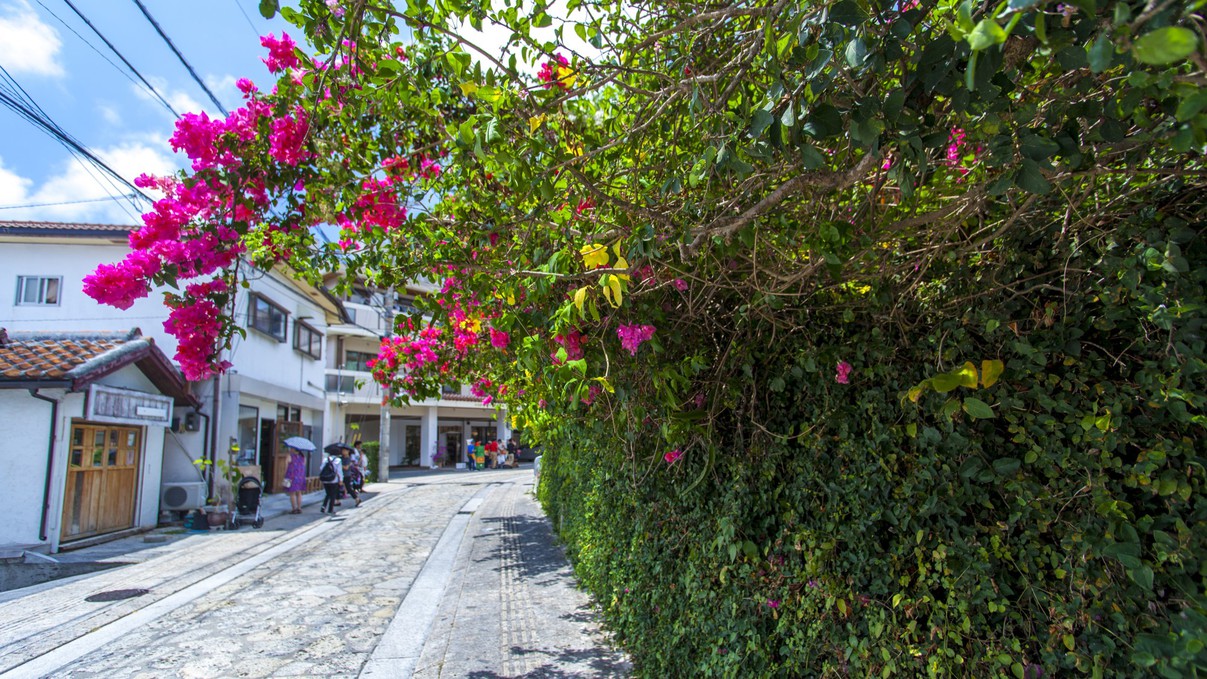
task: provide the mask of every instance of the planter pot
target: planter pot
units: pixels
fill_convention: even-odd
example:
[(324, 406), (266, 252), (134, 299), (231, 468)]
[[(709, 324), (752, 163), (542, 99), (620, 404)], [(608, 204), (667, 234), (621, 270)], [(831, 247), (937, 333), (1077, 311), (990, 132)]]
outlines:
[(219, 510), (211, 510), (206, 512), (206, 518), (208, 525), (212, 528), (225, 526), (230, 518), (230, 512), (224, 509)]

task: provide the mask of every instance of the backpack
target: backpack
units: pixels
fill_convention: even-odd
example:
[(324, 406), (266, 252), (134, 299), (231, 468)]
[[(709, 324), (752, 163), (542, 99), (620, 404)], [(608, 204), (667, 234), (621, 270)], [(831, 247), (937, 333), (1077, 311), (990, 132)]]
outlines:
[(336, 483), (337, 481), (337, 476), (333, 466), (333, 460), (328, 458), (321, 469), (319, 476), (320, 481), (325, 484)]

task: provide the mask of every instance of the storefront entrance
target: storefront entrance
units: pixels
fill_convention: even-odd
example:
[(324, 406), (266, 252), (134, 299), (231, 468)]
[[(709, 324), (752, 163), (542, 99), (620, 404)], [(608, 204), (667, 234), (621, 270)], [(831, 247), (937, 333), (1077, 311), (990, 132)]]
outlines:
[(139, 482), (142, 427), (81, 423), (73, 423), (70, 444), (69, 463), (64, 497), (61, 541), (68, 541), (133, 527), (136, 498)]

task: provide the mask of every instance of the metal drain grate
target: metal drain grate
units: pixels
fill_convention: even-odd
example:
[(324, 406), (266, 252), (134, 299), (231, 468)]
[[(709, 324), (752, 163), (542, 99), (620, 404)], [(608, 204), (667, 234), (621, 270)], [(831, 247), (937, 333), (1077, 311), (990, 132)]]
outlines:
[(150, 591), (147, 589), (123, 589), (121, 590), (114, 590), (97, 593), (86, 597), (84, 601), (91, 602), (107, 602), (124, 600), (144, 595)]

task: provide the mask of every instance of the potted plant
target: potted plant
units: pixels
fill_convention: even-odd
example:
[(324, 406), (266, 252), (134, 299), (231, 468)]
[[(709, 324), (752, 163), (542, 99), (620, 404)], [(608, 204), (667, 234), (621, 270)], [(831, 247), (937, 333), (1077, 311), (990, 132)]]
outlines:
[[(216, 465), (220, 475), (214, 479), (214, 489), (215, 495), (207, 498), (205, 510), (207, 524), (212, 528), (224, 526), (229, 522), (231, 515), (231, 505), (233, 501), (234, 489), (243, 476), (235, 466), (228, 461), (218, 460)], [(211, 467), (211, 461), (204, 459), (199, 459), (193, 463), (204, 473)]]

